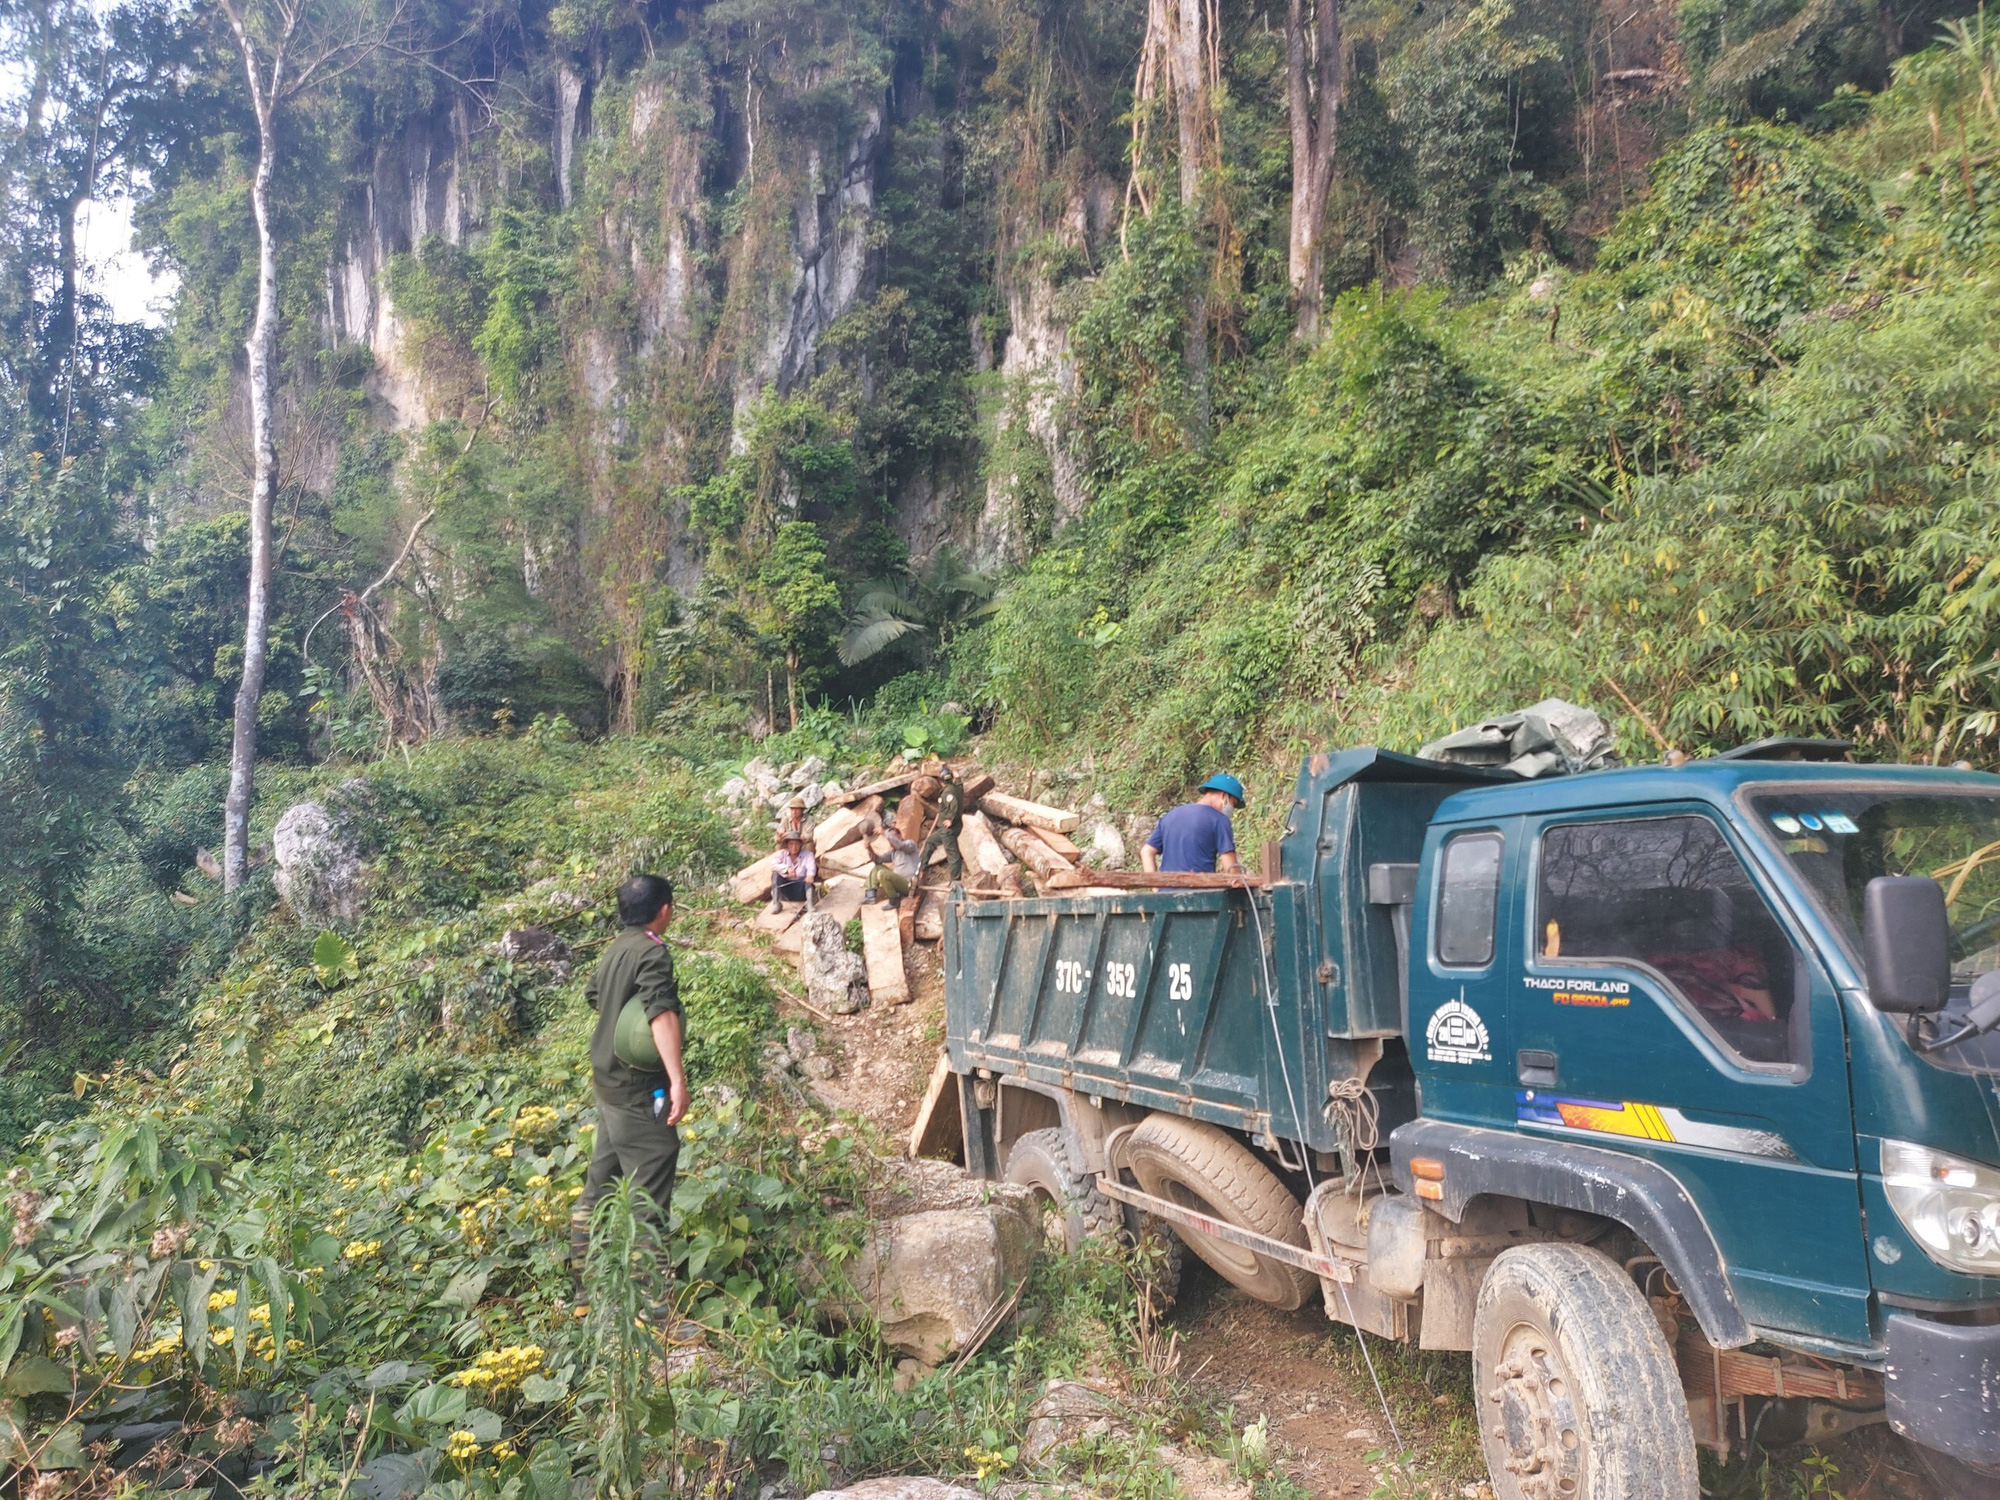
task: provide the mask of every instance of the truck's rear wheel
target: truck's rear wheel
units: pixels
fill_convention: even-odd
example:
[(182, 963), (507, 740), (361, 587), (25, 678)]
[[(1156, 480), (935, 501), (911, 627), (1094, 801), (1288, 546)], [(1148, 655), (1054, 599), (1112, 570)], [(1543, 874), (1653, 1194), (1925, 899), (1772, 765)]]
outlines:
[(1494, 1261), (1480, 1288), (1473, 1324), (1473, 1362), (1483, 1449), (1498, 1500), (1696, 1500), (1699, 1490), (1694, 1438), (1677, 1370), (1659, 1324), (1634, 1283), (1606, 1256), (1575, 1245), (1537, 1244), (1508, 1249)]
[(1116, 1234), (1124, 1225), (1119, 1206), (1099, 1192), (1092, 1177), (1073, 1160), (1067, 1133), (1058, 1126), (1025, 1133), (1011, 1144), (1003, 1177), (1006, 1182), (1031, 1188), (1043, 1208), (1045, 1225), (1052, 1241), (1059, 1237), (1064, 1249), (1074, 1253), (1087, 1238)]
[[(1302, 1248), (1307, 1246), (1301, 1206), (1292, 1193), (1249, 1149), (1217, 1127), (1169, 1114), (1151, 1114), (1127, 1137), (1122, 1160), (1145, 1192), (1217, 1219)], [(1174, 1232), (1220, 1275), (1253, 1297), (1288, 1310), (1302, 1306), (1314, 1288), (1307, 1272), (1177, 1223)]]

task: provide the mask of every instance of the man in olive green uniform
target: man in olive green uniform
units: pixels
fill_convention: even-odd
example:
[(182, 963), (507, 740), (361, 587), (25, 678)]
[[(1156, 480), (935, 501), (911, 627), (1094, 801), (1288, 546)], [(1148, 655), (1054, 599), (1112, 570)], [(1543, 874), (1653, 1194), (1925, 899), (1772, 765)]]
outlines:
[[(672, 882), (656, 875), (637, 875), (617, 892), (622, 931), (606, 950), (585, 990), (597, 1017), (590, 1050), (599, 1124), (584, 1192), (572, 1215), (572, 1259), (579, 1272), (588, 1253), (592, 1210), (620, 1177), (632, 1177), (651, 1200), (659, 1230), (666, 1231), (676, 1173), (679, 1141), (676, 1128), (690, 1107), (682, 1057), (683, 1023), (673, 960), (661, 936), (674, 915)], [(619, 1014), (634, 997), (642, 1003), (662, 1065), (658, 1071), (635, 1068), (616, 1056), (614, 1043)]]
[(947, 871), (955, 893), (962, 879), (963, 863), (959, 840), (964, 810), (963, 787), (952, 768), (946, 765), (937, 773), (941, 786), (935, 824), (921, 851), (919, 870), (927, 868), (933, 852), (941, 844), (947, 856)]

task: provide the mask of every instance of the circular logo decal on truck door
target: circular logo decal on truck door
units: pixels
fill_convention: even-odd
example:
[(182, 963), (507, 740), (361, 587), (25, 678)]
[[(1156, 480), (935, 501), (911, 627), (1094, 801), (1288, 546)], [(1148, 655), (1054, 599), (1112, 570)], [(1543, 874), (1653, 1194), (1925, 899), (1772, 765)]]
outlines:
[(1478, 1013), (1460, 998), (1449, 1001), (1433, 1014), (1426, 1029), (1427, 1055), (1431, 1062), (1458, 1064), (1484, 1063), (1491, 1060), (1488, 1029)]

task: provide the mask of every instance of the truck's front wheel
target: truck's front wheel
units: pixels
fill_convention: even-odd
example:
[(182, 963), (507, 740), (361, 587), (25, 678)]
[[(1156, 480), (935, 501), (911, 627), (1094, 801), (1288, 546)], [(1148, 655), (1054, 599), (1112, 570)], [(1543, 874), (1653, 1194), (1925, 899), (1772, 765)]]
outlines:
[(1495, 1260), (1479, 1291), (1473, 1326), (1473, 1360), (1483, 1447), (1494, 1491), (1501, 1500), (1696, 1500), (1700, 1489), (1692, 1429), (1672, 1353), (1646, 1301), (1618, 1265), (1600, 1253), (1573, 1245), (1540, 1244), (1511, 1248)]

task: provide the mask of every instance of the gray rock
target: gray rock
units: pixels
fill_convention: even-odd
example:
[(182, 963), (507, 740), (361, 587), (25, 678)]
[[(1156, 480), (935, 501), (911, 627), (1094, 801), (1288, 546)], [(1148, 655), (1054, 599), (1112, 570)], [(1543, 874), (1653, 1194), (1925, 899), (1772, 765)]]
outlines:
[(1056, 1450), (1093, 1437), (1107, 1436), (1123, 1424), (1116, 1409), (1107, 1397), (1089, 1387), (1074, 1381), (1051, 1380), (1044, 1394), (1031, 1409), (1021, 1458), (1028, 1463), (1037, 1463)]
[(1128, 857), (1128, 847), (1124, 837), (1112, 822), (1106, 820), (1095, 823), (1090, 832), (1089, 841), (1090, 854), (1089, 862), (1099, 868), (1115, 870), (1124, 868)]
[(717, 791), (717, 797), (732, 804), (739, 803), (749, 796), (751, 789), (749, 784), (743, 777), (737, 776), (725, 781)]
[(566, 979), (572, 967), (573, 957), (570, 947), (559, 935), (544, 927), (530, 926), (511, 930), (504, 935), (497, 946), (500, 954), (513, 962), (546, 966), (554, 970), (558, 981)]
[(818, 1049), (817, 1037), (810, 1030), (797, 1026), (788, 1027), (785, 1043), (786, 1049), (796, 1058), (806, 1058), (815, 1054)]
[(865, 1480), (847, 1488), (814, 1492), (807, 1500), (985, 1500), (977, 1491), (953, 1485), (939, 1479), (924, 1477), (896, 1477)]
[(876, 1221), (864, 1249), (845, 1267), (853, 1288), (877, 1321), (885, 1342), (898, 1353), (935, 1366), (953, 1351), (966, 1348), (993, 1306), (1013, 1292), (1029, 1271), (1042, 1230), (1029, 1193), (995, 1191), (986, 1202), (966, 1206), (922, 1210)]
[(810, 1004), (831, 1014), (854, 1014), (865, 1007), (869, 998), (865, 964), (861, 956), (851, 953), (846, 946), (843, 924), (832, 913), (816, 912), (805, 916), (802, 949), (802, 964)]
[(795, 789), (803, 789), (809, 784), (817, 781), (826, 769), (827, 764), (823, 757), (815, 755), (804, 759), (786, 773), (785, 780)]
[(273, 853), (276, 864), (275, 883), (280, 895), (299, 918), (312, 921), (352, 921), (359, 915), (365, 896), (360, 851), (319, 802), (307, 801), (288, 808), (280, 817), (273, 832)]
[(800, 1071), (807, 1077), (813, 1080), (822, 1082), (831, 1080), (836, 1074), (836, 1068), (832, 1060), (822, 1055), (815, 1055), (804, 1059), (799, 1064)]

